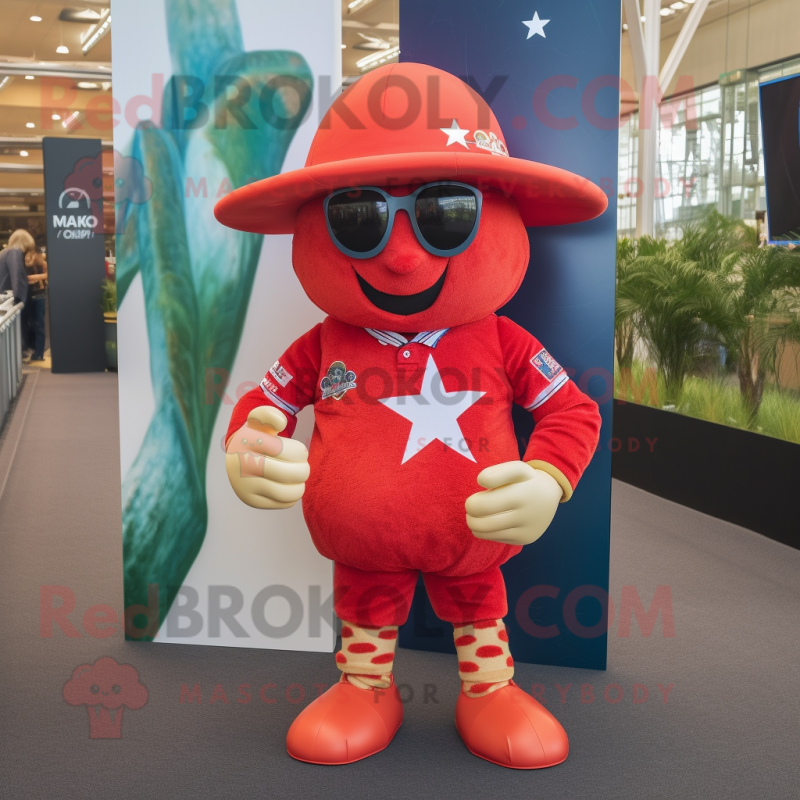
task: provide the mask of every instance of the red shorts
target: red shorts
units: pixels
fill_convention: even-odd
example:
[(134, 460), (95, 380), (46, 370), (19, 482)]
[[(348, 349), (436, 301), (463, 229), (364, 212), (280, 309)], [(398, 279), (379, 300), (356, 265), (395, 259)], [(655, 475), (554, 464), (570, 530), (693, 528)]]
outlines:
[[(419, 572), (413, 569), (391, 572), (365, 571), (337, 562), (334, 569), (334, 604), (337, 615), (341, 620), (363, 626), (402, 625), (407, 619)], [(434, 573), (421, 573), (433, 609), (440, 619), (458, 625), (482, 620), (503, 618), (508, 613), (504, 580), (498, 565), (485, 571), (467, 576), (444, 576)]]

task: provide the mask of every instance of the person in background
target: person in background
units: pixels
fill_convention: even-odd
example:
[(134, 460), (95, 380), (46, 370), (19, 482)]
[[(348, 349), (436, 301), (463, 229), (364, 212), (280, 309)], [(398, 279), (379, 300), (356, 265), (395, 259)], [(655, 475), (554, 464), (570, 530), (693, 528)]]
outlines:
[(29, 285), (27, 277), (26, 263), (35, 253), (36, 248), (34, 239), (29, 232), (23, 229), (18, 229), (11, 234), (7, 247), (0, 254), (0, 293), (12, 290), (15, 303), (22, 303), (24, 307), (21, 322), (21, 333), (23, 353), (23, 360), (27, 362), (32, 354), (28, 326), (30, 310), (28, 306), (29, 292)]
[(47, 265), (44, 254), (34, 252), (26, 255), (25, 262), (29, 287), (29, 299), (25, 309), (28, 313), (28, 343), (33, 346), (32, 362), (44, 360), (44, 351), (46, 335), (45, 321), (46, 301)]
[(36, 247), (33, 237), (26, 230), (18, 229), (11, 234), (7, 247), (0, 254), (0, 293), (11, 290), (16, 303), (27, 303), (29, 293), (26, 266), (26, 260), (30, 260), (35, 254)]

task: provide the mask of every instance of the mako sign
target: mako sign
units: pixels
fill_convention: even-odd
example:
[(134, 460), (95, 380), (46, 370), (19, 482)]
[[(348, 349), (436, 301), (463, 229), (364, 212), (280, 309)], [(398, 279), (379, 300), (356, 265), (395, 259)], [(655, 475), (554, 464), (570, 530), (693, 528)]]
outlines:
[(92, 201), (88, 193), (80, 187), (68, 187), (60, 195), (58, 201), (58, 208), (72, 213), (54, 214), (52, 220), (52, 226), (56, 231), (56, 237), (68, 240), (93, 238), (99, 223), (98, 217), (91, 213), (92, 209)]
[(102, 284), (105, 277), (102, 195), (103, 191), (101, 140), (45, 137), (43, 141), (49, 294), (50, 333), (53, 372), (79, 372), (102, 371), (106, 365), (103, 316), (101, 306)]

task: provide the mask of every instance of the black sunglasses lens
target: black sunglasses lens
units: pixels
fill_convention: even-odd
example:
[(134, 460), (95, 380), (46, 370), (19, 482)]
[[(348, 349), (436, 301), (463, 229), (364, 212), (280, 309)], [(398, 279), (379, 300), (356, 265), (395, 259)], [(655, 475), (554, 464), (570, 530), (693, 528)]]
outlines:
[(424, 189), (417, 197), (415, 207), (416, 221), (421, 234), (429, 245), (440, 250), (450, 250), (460, 247), (470, 236), (477, 222), (478, 212), (478, 201), (475, 193), (464, 187), (458, 186), (440, 185)]
[(329, 226), (336, 240), (344, 247), (354, 252), (361, 253), (369, 252), (379, 245), (387, 229), (389, 214), (387, 203), (382, 195), (372, 190), (353, 190), (336, 194), (328, 200), (327, 213)]

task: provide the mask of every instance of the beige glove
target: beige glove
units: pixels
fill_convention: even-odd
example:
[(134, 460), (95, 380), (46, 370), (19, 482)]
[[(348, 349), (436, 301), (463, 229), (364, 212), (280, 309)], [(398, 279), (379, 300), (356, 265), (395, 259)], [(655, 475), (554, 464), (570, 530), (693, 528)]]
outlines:
[(466, 500), (467, 524), (476, 537), (505, 544), (524, 545), (536, 541), (548, 528), (563, 497), (562, 487), (550, 474), (521, 461), (510, 461), (491, 466), (481, 471), (477, 478), (478, 483), (486, 489), (472, 495)]
[(251, 411), (245, 424), (230, 438), (226, 450), (226, 469), (233, 490), (242, 501), (252, 507), (262, 509), (278, 509), (292, 507), (302, 497), (309, 474), (308, 450), (300, 441), (275, 435), (286, 427), (287, 417), (279, 410), (270, 406), (261, 406)]

